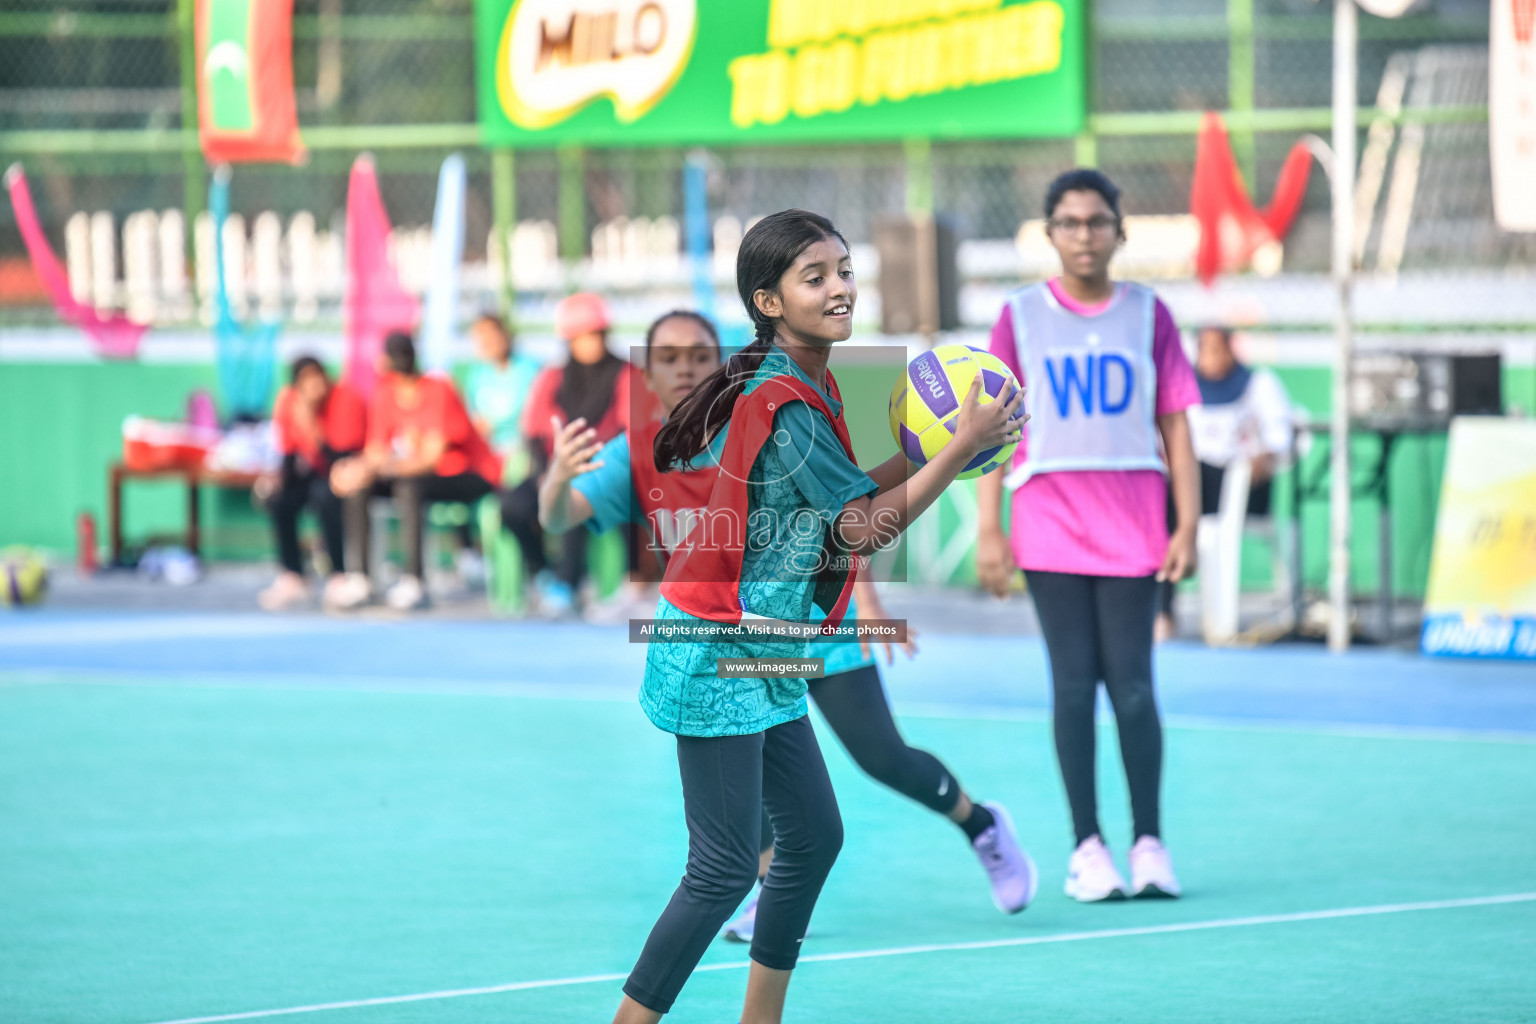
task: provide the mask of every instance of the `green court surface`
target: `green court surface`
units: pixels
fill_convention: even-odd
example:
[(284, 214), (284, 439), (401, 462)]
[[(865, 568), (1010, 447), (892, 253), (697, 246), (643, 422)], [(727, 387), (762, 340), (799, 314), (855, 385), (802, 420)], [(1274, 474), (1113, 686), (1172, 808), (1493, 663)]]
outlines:
[[(281, 678), (124, 675), (101, 669), (34, 674), (0, 668), (0, 1019), (10, 1024), (121, 1024), (246, 1018), (331, 1024), (607, 1021), (642, 941), (681, 873), (686, 838), (671, 740), (647, 724), (631, 697), (463, 688), (300, 685)], [(1536, 736), (1268, 726), (1232, 720), (1175, 722), (1169, 727), (1164, 831), (1187, 889), (1185, 900), (1078, 906), (1059, 892), (1071, 840), (1043, 713), (1002, 714), (961, 708), (902, 716), (909, 739), (945, 757), (972, 793), (1006, 803), (1044, 874), (1037, 903), (1015, 918), (994, 911), (980, 870), (955, 827), (865, 780), (819, 726), (845, 818), (847, 842), (813, 919), (786, 1020), (803, 1022), (1136, 1021), (1536, 1021)], [(745, 948), (717, 942), (668, 1021), (735, 1022), (745, 981)], [(1122, 857), (1129, 825), (1112, 726), (1101, 731), (1100, 782), (1106, 834)]]

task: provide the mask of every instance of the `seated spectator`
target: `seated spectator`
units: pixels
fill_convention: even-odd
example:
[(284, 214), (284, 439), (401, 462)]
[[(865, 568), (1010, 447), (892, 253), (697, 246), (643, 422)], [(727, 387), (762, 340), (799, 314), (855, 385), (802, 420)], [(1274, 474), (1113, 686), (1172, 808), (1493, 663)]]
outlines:
[[(516, 353), (512, 334), (501, 317), (487, 311), (477, 318), (469, 329), (479, 357), (470, 365), (464, 381), (464, 399), (473, 425), (504, 460), (504, 477), (497, 485), (519, 482), (527, 473), (528, 459), (522, 443), (520, 418), (532, 385), (542, 366), (536, 361)], [(484, 580), (484, 564), (475, 539), (474, 522), (472, 518), (457, 530), (461, 545), (457, 558), (458, 573), (465, 582), (476, 583)]]
[(331, 475), (333, 490), (344, 498), (349, 565), (360, 569), (349, 575), (341, 607), (356, 607), (372, 596), (366, 568), (369, 526), (368, 503), (372, 496), (393, 497), (400, 522), (405, 561), (403, 577), (386, 593), (386, 602), (399, 611), (423, 607), (427, 601), (423, 581), (423, 544), (426, 506), (438, 502), (472, 504), (491, 492), (503, 473), (501, 460), (476, 430), (451, 381), (419, 374), (413, 338), (396, 332), (385, 339), (380, 378), (370, 404), (367, 440), (362, 455), (336, 463)]
[(565, 365), (544, 370), (535, 381), (523, 415), (522, 429), (534, 467), (529, 478), (502, 495), (502, 523), (518, 540), (528, 571), (533, 575), (543, 610), (559, 616), (572, 612), (586, 568), (587, 531), (573, 530), (562, 534), (559, 565), (550, 569), (544, 546), (544, 535), (538, 520), (538, 486), (553, 453), (556, 419), (563, 425), (580, 419), (594, 428), (596, 442), (604, 443), (626, 430), (634, 368), (607, 349), (610, 320), (606, 305), (598, 295), (578, 292), (563, 299), (555, 309), (555, 330), (568, 344), (569, 358)]
[[(1291, 452), (1293, 419), (1289, 397), (1276, 376), (1266, 369), (1252, 370), (1237, 360), (1232, 345), (1232, 331), (1223, 327), (1204, 327), (1199, 334), (1195, 369), (1202, 403), (1187, 410), (1193, 444), (1201, 475), (1202, 515), (1217, 514), (1225, 468), (1239, 459), (1247, 460), (1252, 471), (1246, 514), (1266, 517), (1270, 513), (1272, 479), (1277, 467)], [(1172, 584), (1162, 584), (1162, 602), (1155, 630), (1158, 640), (1172, 635)]]
[(539, 362), (516, 352), (512, 336), (504, 321), (498, 316), (486, 312), (471, 325), (470, 332), (479, 358), (471, 365), (465, 380), (465, 400), (473, 423), (499, 454), (506, 458), (522, 445), (521, 420), (533, 384), (541, 369)]
[(281, 570), (275, 581), (257, 597), (262, 609), (275, 611), (308, 601), (309, 593), (298, 537), (298, 522), (301, 511), (308, 506), (318, 519), (329, 563), (325, 597), (334, 598), (344, 579), (344, 538), (341, 502), (329, 485), (329, 472), (335, 461), (361, 451), (365, 442), (366, 408), (362, 398), (345, 384), (334, 382), (318, 359), (305, 355), (293, 361), (289, 385), (278, 392), (273, 413), (276, 446), (283, 459), (279, 472), (262, 475), (254, 487), (256, 497), (271, 517)]

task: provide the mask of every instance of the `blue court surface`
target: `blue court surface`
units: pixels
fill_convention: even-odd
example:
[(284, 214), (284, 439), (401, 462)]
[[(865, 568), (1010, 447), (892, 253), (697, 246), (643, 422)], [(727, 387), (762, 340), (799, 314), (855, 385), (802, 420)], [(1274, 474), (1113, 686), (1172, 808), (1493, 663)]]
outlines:
[[(671, 740), (646, 722), (635, 701), (644, 653), (617, 628), (554, 624), (47, 612), (0, 617), (0, 1014), (7, 1024), (302, 1020), (325, 1024), (608, 1020), (623, 978), (682, 871), (686, 840)], [(1059, 892), (1072, 839), (1050, 740), (1047, 665), (1038, 637), (924, 635), (921, 655), (885, 673), (906, 736), (941, 757), (975, 796), (1005, 802), (1044, 875), (1035, 905), (1013, 918), (992, 909), (982, 874), (956, 828), (862, 777), (819, 722), (848, 837), (817, 911), (791, 991), (789, 1021), (1536, 1021), (1536, 669), (1521, 664), (1436, 661), (1380, 649), (1335, 657), (1310, 646), (1222, 651), (1175, 643), (1158, 651), (1160, 699), (1168, 729), (1164, 797), (1165, 836), (1187, 891), (1180, 901), (1077, 905)], [(717, 942), (668, 1020), (735, 1022), (745, 978), (745, 947)], [(1105, 833), (1122, 864), (1130, 826), (1111, 717), (1101, 709), (1099, 785)]]

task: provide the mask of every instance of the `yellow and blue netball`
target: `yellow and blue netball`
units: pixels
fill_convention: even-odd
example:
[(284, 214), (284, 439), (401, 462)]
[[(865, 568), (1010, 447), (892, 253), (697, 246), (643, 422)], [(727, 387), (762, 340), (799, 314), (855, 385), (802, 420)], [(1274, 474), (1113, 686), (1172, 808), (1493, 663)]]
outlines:
[(28, 605), (40, 603), (46, 591), (48, 576), (46, 561), (34, 551), (25, 547), (9, 547), (0, 552), (0, 607)]
[[(890, 428), (899, 446), (908, 459), (920, 467), (935, 456), (953, 439), (959, 409), (973, 381), (979, 373), (983, 381), (979, 401), (983, 406), (1011, 393), (1017, 383), (1007, 365), (987, 351), (960, 344), (944, 344), (913, 358), (893, 389), (889, 409)], [(981, 452), (967, 464), (959, 479), (975, 478), (1007, 464), (1017, 445), (1009, 444)], [(1013, 419), (1022, 426), (1024, 411), (1022, 404)]]

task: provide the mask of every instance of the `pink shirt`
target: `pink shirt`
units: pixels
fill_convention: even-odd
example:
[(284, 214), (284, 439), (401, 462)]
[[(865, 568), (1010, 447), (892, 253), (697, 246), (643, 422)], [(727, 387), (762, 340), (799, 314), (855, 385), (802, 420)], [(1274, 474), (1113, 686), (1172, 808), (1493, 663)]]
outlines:
[[(1156, 470), (1096, 471), (1037, 473), (1013, 493), (1011, 539), (1016, 562), (1023, 569), (1089, 575), (1131, 577), (1151, 575), (1160, 568), (1168, 546), (1166, 477)], [(1177, 327), (1167, 307), (1159, 300), (1155, 302), (1153, 356), (1157, 378), (1155, 411), (1158, 416), (1179, 412), (1200, 402), (1197, 379), (1180, 343)], [(1011, 311), (1005, 306), (991, 333), (990, 352), (1004, 361), (1022, 383), (1026, 384), (1017, 353)], [(1047, 282), (1057, 300), (1073, 312), (1089, 318), (1103, 312), (1113, 298), (1090, 308), (1069, 296), (1054, 278)], [(1025, 459), (1028, 433), (1014, 455), (1015, 466)]]

